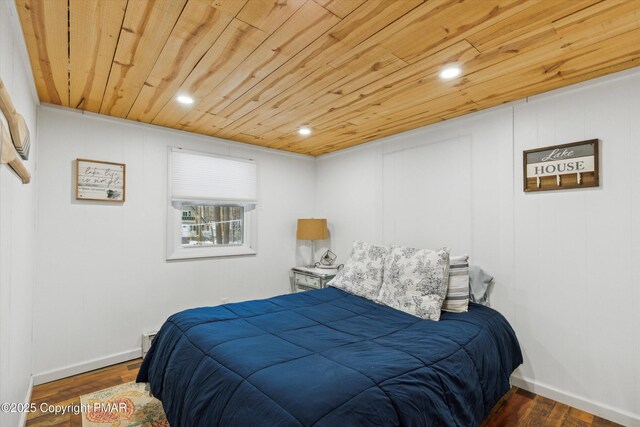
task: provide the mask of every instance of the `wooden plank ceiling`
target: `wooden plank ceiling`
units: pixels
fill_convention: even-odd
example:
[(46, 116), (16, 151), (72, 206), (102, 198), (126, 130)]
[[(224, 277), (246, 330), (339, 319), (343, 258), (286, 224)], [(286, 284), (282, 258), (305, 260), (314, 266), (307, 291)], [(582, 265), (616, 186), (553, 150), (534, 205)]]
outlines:
[[(490, 107), (638, 65), (640, 57), (640, 0), (132, 0), (16, 0), (40, 99), (44, 102), (305, 154), (318, 155)], [(459, 63), (464, 74), (447, 82), (437, 77), (444, 64)], [(190, 95), (196, 101), (188, 106), (175, 102), (176, 95)], [(302, 124), (312, 128), (311, 136), (300, 136), (297, 131)]]

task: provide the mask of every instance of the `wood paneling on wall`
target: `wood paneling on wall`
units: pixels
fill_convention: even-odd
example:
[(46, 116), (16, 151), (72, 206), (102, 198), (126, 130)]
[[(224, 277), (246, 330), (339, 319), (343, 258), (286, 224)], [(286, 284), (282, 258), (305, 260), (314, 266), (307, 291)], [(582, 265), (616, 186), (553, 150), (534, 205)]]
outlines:
[[(16, 0), (41, 101), (298, 153), (319, 155), (536, 94), (638, 65), (640, 57), (640, 1), (630, 0), (228, 0)], [(463, 68), (463, 76), (448, 82), (437, 78), (441, 67), (454, 61)], [(196, 102), (189, 107), (176, 103), (174, 98), (182, 93), (192, 96)], [(313, 135), (304, 138), (296, 132), (301, 125), (313, 127)]]

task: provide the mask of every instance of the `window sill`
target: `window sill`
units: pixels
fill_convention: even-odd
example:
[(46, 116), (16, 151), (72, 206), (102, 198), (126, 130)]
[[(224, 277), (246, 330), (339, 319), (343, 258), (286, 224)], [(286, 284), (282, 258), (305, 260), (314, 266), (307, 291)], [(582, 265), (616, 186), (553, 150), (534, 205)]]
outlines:
[(166, 261), (205, 258), (227, 257), (234, 256), (245, 256), (256, 255), (256, 250), (247, 245), (241, 245), (243, 246), (221, 247), (179, 247), (174, 250), (172, 254), (168, 255)]

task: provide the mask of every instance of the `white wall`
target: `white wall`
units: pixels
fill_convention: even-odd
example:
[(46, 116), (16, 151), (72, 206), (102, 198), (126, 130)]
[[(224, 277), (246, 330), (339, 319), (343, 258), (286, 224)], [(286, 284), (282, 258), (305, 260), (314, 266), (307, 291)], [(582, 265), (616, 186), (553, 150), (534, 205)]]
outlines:
[[(26, 186), (6, 165), (0, 166), (0, 402), (23, 402), (28, 398), (31, 373), (32, 338), (32, 305), (35, 280), (35, 219), (37, 182), (35, 171), (37, 153), (36, 130), (36, 99), (34, 95), (30, 69), (23, 54), (23, 42), (17, 24), (13, 2), (0, 1), (0, 76), (12, 98), (17, 110), (24, 116), (31, 134), (31, 157), (26, 164), (32, 175), (32, 182)], [(19, 425), (20, 414), (0, 412), (0, 427)]]
[[(38, 194), (38, 274), (34, 324), (34, 369), (36, 384), (110, 362), (139, 357), (140, 336), (143, 331), (158, 329), (169, 315), (186, 308), (220, 304), (223, 297), (233, 301), (263, 298), (290, 291), (289, 269), (302, 261), (295, 235), (297, 218), (310, 216), (313, 212), (315, 172), (314, 158), (257, 148), (243, 144), (47, 106), (41, 106), (39, 113), (39, 173), (41, 178)], [(166, 262), (165, 257), (165, 224), (168, 145), (258, 160), (259, 188), (257, 256)], [(77, 157), (127, 163), (127, 201), (123, 204), (76, 201), (73, 194), (74, 183), (72, 163)]]
[[(511, 282), (513, 271), (513, 246), (512, 113), (510, 109), (502, 109), (416, 130), (318, 158), (317, 169), (316, 216), (327, 217), (332, 229), (331, 247), (342, 262), (348, 257), (353, 239), (366, 240), (389, 244), (413, 245), (420, 247), (450, 247), (454, 254), (472, 253), (474, 261), (492, 273), (498, 282)], [(508, 297), (502, 289), (491, 296), (496, 301)]]
[(521, 152), (528, 148), (596, 138), (601, 140), (601, 187), (589, 190), (524, 194), (518, 184), (514, 193), (515, 243), (515, 289), (516, 327), (525, 347), (525, 364), (518, 375), (527, 381), (536, 383), (536, 391), (554, 396), (558, 393), (568, 393), (591, 404), (602, 405), (604, 415), (610, 409), (621, 413), (621, 421), (633, 419), (629, 424), (640, 425), (640, 277), (636, 267), (640, 257), (640, 177), (636, 166), (640, 163), (640, 74), (636, 73), (616, 80), (583, 86), (580, 90), (536, 99), (515, 109), (514, 121), (515, 181), (522, 178)]
[[(509, 319), (521, 341), (525, 362), (513, 377), (514, 384), (628, 425), (640, 425), (640, 271), (636, 268), (640, 255), (640, 176), (633, 166), (640, 163), (640, 76), (638, 69), (491, 110), (408, 132), (319, 158), (317, 164), (316, 215), (327, 217), (333, 228), (331, 247), (343, 261), (349, 254), (351, 242), (357, 239), (428, 247), (451, 246), (453, 253), (469, 253), (472, 260), (496, 277), (491, 303)], [(601, 187), (594, 189), (524, 194), (522, 190), (522, 150), (594, 138), (601, 139)]]

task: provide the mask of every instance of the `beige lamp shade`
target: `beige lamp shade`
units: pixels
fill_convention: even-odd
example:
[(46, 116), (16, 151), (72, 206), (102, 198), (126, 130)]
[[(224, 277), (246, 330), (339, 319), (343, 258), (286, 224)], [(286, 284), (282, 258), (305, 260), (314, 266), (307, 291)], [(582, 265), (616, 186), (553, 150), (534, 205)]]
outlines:
[(297, 226), (297, 239), (302, 240), (324, 240), (328, 239), (329, 235), (326, 219), (298, 219)]

